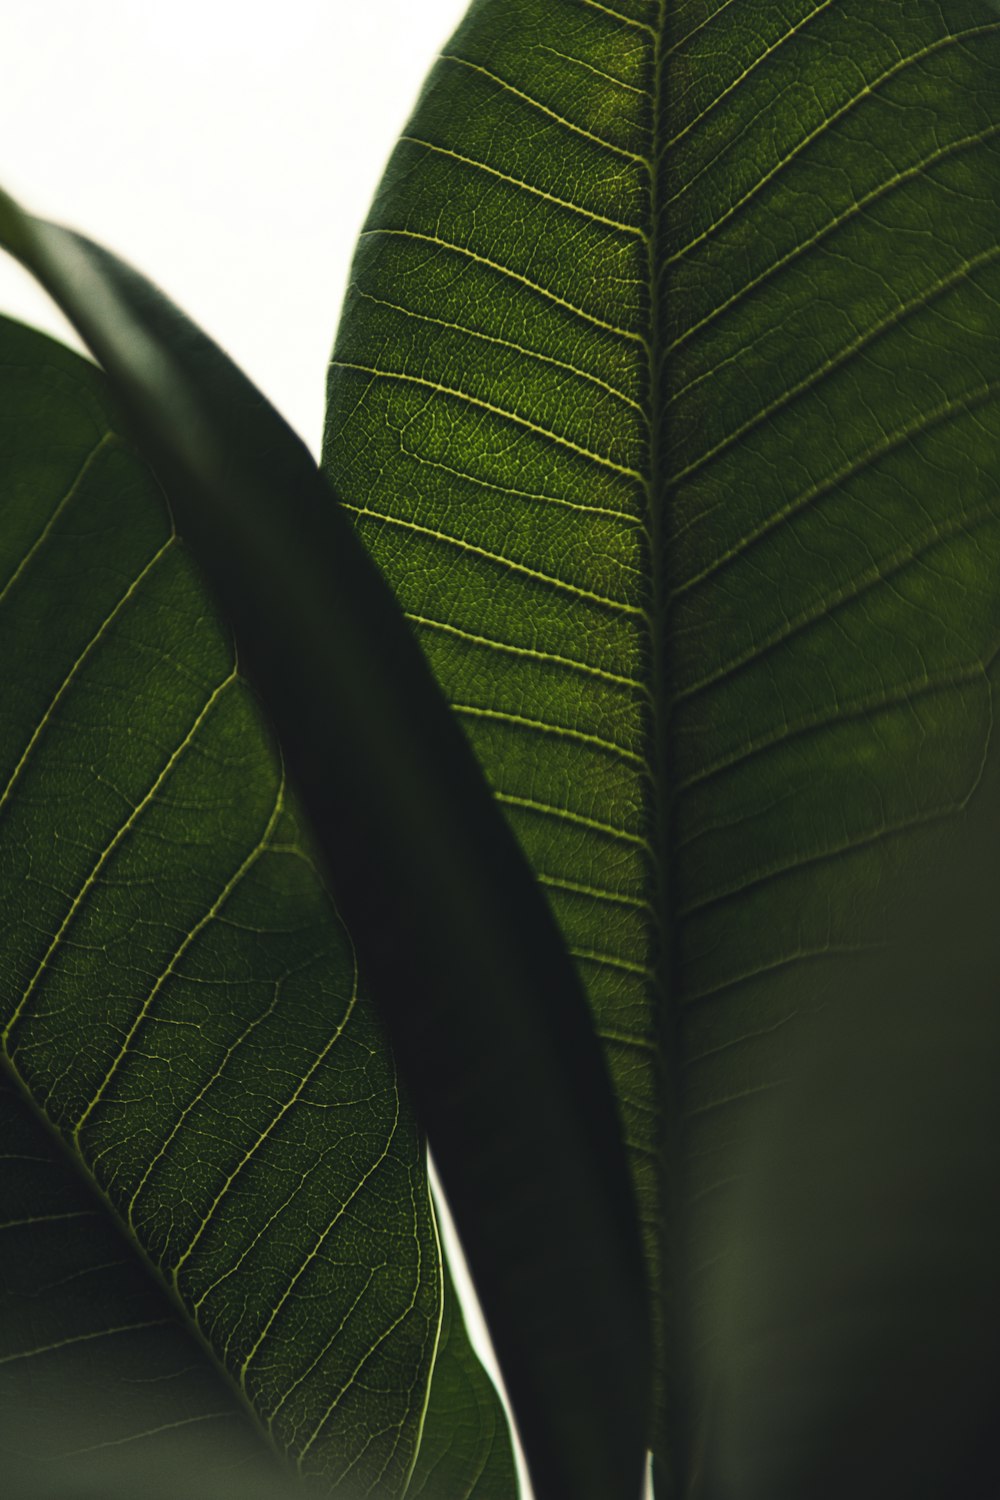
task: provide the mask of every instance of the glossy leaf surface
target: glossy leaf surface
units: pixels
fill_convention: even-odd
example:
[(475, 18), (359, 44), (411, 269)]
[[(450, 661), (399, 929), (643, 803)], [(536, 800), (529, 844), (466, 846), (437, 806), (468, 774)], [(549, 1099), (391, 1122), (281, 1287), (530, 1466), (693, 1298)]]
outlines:
[(981, 0), (777, 0), (751, 5), (725, 0), (478, 0), (436, 67), (376, 198), (357, 257), (331, 370), (325, 466), (395, 588), (546, 891), (580, 967), (618, 1091), (657, 1294), (661, 1405), (653, 1435), (664, 1493), (681, 1493), (690, 1431), (686, 1342), (699, 1336), (703, 1211), (731, 1175), (747, 1103), (781, 1081), (787, 1022), (823, 994), (841, 955), (874, 941), (883, 894), (935, 825), (964, 807), (976, 787), (992, 722), (990, 670), (1000, 636), (1000, 246), (1000, 17)]
[[(251, 1494), (248, 1458), (267, 1476), (269, 1440), (329, 1492), (402, 1494), (415, 1463), (441, 1321), (440, 1253), (427, 1188), (423, 1147), (371, 1006), (358, 998), (356, 957), (312, 863), (277, 759), (224, 629), (175, 533), (156, 481), (130, 448), (99, 371), (38, 334), (0, 323), (0, 633), (6, 670), (0, 777), (4, 1090), (2, 1280), (0, 1432), (14, 1468), (42, 1456), (31, 1485), (43, 1486), (60, 1451), (111, 1485), (119, 1458), (156, 1466), (195, 1431), (195, 1474), (164, 1470), (186, 1494), (213, 1478)], [(451, 1338), (473, 1398), (503, 1423), (495, 1396), (465, 1345), (461, 1319), (450, 1311)]]

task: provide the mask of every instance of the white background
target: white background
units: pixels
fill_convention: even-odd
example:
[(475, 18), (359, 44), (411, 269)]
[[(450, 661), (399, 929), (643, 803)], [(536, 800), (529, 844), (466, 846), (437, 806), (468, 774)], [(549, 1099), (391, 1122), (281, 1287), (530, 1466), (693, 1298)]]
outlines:
[[(320, 445), (326, 368), (354, 245), (388, 155), (401, 132), (427, 70), (466, 9), (466, 0), (205, 0), (0, 0), (0, 184), (29, 210), (71, 225), (118, 252), (155, 281), (233, 356), (318, 454)], [(0, 310), (81, 347), (72, 331), (27, 275), (0, 253)], [(464, 1299), (473, 1339), (496, 1379), (495, 1365), (466, 1283)]]
[[(354, 245), (382, 170), (433, 59), (466, 10), (466, 0), (112, 0), (0, 0), (0, 183), (29, 209), (82, 230), (136, 264), (222, 344), (318, 453), (326, 367)], [(0, 309), (72, 340), (65, 326), (25, 275), (0, 257)]]

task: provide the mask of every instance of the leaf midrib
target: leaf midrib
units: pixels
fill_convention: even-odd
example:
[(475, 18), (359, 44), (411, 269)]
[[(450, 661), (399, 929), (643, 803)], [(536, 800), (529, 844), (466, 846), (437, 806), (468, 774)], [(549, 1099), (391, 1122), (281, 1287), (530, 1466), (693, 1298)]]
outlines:
[[(828, 717), (808, 718), (677, 778), (670, 730), (675, 708), (748, 665), (828, 612), (909, 566), (971, 523), (964, 512), (953, 528), (928, 528), (845, 587), (819, 591), (809, 607), (699, 680), (684, 682), (673, 675), (671, 639), (666, 627), (672, 606), (816, 498), (929, 430), (996, 400), (996, 382), (981, 382), (919, 415), (845, 461), (689, 577), (669, 585), (667, 546), (705, 514), (672, 531), (668, 506), (682, 484), (900, 324), (996, 261), (997, 248), (984, 249), (903, 302), (887, 316), (863, 324), (859, 333), (781, 394), (727, 427), (711, 447), (672, 471), (663, 461), (670, 408), (699, 384), (706, 390), (720, 367), (706, 369), (671, 391), (666, 361), (854, 219), (907, 183), (996, 136), (1000, 124), (947, 140), (906, 167), (880, 176), (871, 188), (695, 319), (679, 325), (670, 339), (664, 314), (672, 268), (746, 211), (752, 201), (846, 115), (902, 73), (935, 54), (997, 31), (997, 21), (956, 29), (920, 48), (909, 48), (809, 131), (697, 234), (669, 236), (667, 226), (679, 227), (670, 207), (705, 173), (717, 169), (727, 145), (669, 199), (664, 196), (665, 156), (763, 62), (829, 8), (830, 0), (815, 4), (674, 135), (667, 130), (670, 105), (667, 59), (732, 5), (726, 0), (682, 37), (671, 43), (665, 1), (660, 0), (653, 52), (654, 82), (650, 155), (649, 468), (650, 613), (654, 624), (650, 644), (652, 698), (647, 745), (652, 771), (649, 817), (658, 856), (650, 871), (658, 923), (650, 923), (657, 978), (652, 992), (660, 1054), (661, 1202), (663, 1247), (659, 1347), (663, 1351), (665, 1408), (658, 1415), (658, 1438), (669, 1461), (666, 1489), (671, 1496), (682, 1489), (692, 1435), (685, 1411), (691, 1338), (685, 1337), (684, 1298), (674, 1291), (687, 1280), (682, 1240), (685, 1213), (682, 1080), (688, 1062), (681, 1050), (682, 993), (673, 961), (676, 928), (687, 913), (739, 893), (744, 886), (723, 886), (686, 907), (679, 897), (673, 810), (687, 789), (794, 735), (812, 733), (828, 724)], [(956, 811), (950, 802), (866, 836), (868, 842)], [(932, 678), (895, 690), (896, 701), (953, 686), (954, 676), (943, 682)], [(837, 857), (856, 846), (850, 842), (810, 857), (808, 863)], [(861, 716), (873, 706), (868, 694), (847, 705), (851, 716)], [(706, 992), (714, 994), (771, 969), (766, 965)], [(763, 869), (765, 881), (800, 867), (801, 861)], [(788, 953), (781, 965), (840, 950)], [(993, 513), (986, 505), (970, 519), (986, 521)], [(984, 674), (976, 668), (966, 675), (977, 680)]]
[[(669, 1455), (672, 1491), (688, 1469), (685, 1362), (677, 1336), (682, 1247), (679, 1237), (682, 1171), (679, 1015), (674, 959), (675, 874), (670, 856), (673, 817), (672, 696), (669, 639), (666, 627), (670, 605), (666, 566), (667, 506), (662, 435), (665, 354), (661, 314), (663, 291), (661, 271), (666, 255), (662, 202), (661, 138), (665, 131), (669, 101), (664, 84), (668, 0), (659, 0), (651, 60), (649, 155), (649, 232), (647, 236), (648, 318), (646, 398), (648, 430), (646, 500), (647, 504), (650, 694), (647, 736), (651, 907), (650, 934), (652, 1026), (659, 1059), (659, 1257), (653, 1301), (654, 1347), (662, 1350), (661, 1389), (654, 1392), (652, 1422), (661, 1456)], [(674, 1351), (668, 1363), (665, 1350)]]

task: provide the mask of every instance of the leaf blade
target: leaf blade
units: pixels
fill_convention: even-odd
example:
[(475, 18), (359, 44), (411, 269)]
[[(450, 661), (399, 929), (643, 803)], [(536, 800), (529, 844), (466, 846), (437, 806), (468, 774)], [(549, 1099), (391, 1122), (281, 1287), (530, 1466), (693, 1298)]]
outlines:
[(995, 307), (995, 221), (989, 205), (1000, 182), (994, 98), (999, 54), (995, 12), (980, 4), (873, 7), (859, 2), (840, 7), (811, 3), (769, 12), (755, 35), (742, 15), (713, 10), (696, 36), (678, 38), (671, 79), (678, 104), (667, 161), (664, 358), (671, 370), (663, 456), (672, 509), (669, 581), (673, 620), (675, 838), (686, 872), (677, 911), (676, 950), (686, 979), (683, 1003), (688, 1150), (699, 1157), (690, 1254), (697, 1298), (711, 1297), (712, 1209), (739, 1170), (742, 1123), (793, 1071), (796, 1016), (847, 991), (852, 951), (882, 942), (887, 895), (935, 855), (945, 825), (975, 808), (990, 735), (998, 617), (995, 382), (1000, 336)]
[(651, 541), (646, 465), (648, 361), (642, 294), (650, 253), (642, 234), (649, 193), (648, 119), (652, 39), (640, 29), (573, 5), (475, 5), (436, 67), (378, 194), (359, 246), (331, 366), (324, 463), (366, 543), (386, 571), (548, 896), (581, 971), (619, 1099), (655, 1292), (663, 1211), (657, 1116), (662, 1100), (657, 1019), (647, 1001), (656, 952), (657, 877), (649, 849), (651, 764), (645, 574)]
[[(334, 1489), (344, 1477), (401, 1494), (414, 1459), (438, 1323), (437, 1243), (424, 1177), (422, 1139), (404, 1106), (373, 1015), (357, 1004), (355, 955), (331, 910), (287, 801), (283, 771), (235, 665), (232, 646), (178, 544), (157, 483), (120, 436), (101, 372), (40, 335), (0, 323), (0, 443), (6, 524), (0, 537), (0, 626), (8, 668), (0, 759), (4, 1096), (37, 1164), (2, 1164), (27, 1218), (87, 1210), (88, 1234), (50, 1242), (23, 1225), (4, 1235), (4, 1360), (16, 1390), (4, 1412), (41, 1412), (39, 1484), (68, 1431), (49, 1431), (48, 1397), (77, 1411), (63, 1426), (101, 1451), (141, 1449), (143, 1402), (129, 1399), (144, 1362), (152, 1380), (150, 1428), (171, 1427), (211, 1400), (241, 1430), (252, 1411), (278, 1451)], [(107, 1358), (108, 1405), (81, 1395), (73, 1351), (90, 1353), (104, 1323), (124, 1329)], [(242, 1445), (266, 1473), (270, 1442), (258, 1430)], [(373, 1381), (368, 1433), (357, 1373)], [(111, 1245), (125, 1269), (102, 1268), (98, 1248)], [(333, 1393), (341, 1392), (341, 1423), (324, 1420)], [(19, 1383), (26, 1367), (40, 1386)]]
[[(4, 236), (55, 293), (118, 380), (118, 393), (150, 441), (186, 531), (236, 622), (243, 654), (254, 663), (334, 883), (419, 1106), (481, 1292), (542, 1493), (600, 1481), (608, 1492), (639, 1487), (646, 1379), (645, 1292), (628, 1177), (620, 1159), (614, 1103), (571, 965), (528, 873), (386, 592), (300, 444), (224, 356), (133, 272), (82, 238), (26, 217), (7, 199), (1, 203)], [(581, 1340), (562, 1244), (568, 1238), (588, 1260), (571, 1271), (583, 1285), (601, 1285), (600, 1340)], [(548, 1179), (537, 1146), (540, 1120), (550, 1156), (565, 1164), (557, 1179)], [(554, 1231), (545, 1241), (518, 1231), (544, 1212)], [(537, 1106), (530, 1125), (510, 1089), (510, 1077)], [(466, 1004), (469, 975), (474, 973), (482, 1002), (474, 1011)], [(601, 1414), (580, 1437), (576, 1412)], [(576, 1393), (555, 1406), (544, 1397), (554, 1388)], [(329, 698), (315, 695), (315, 681), (328, 683)], [(356, 733), (341, 733), (345, 711)], [(252, 460), (231, 472), (248, 447)]]

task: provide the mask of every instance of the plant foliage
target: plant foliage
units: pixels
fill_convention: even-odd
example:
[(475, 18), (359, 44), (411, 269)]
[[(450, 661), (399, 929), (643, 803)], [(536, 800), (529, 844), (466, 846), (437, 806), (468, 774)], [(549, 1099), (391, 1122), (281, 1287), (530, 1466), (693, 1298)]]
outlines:
[[(41, 1399), (77, 1415), (76, 1447), (116, 1455), (218, 1426), (222, 1469), (265, 1451), (246, 1415), (305, 1473), (335, 1492), (509, 1500), (516, 1490), (505, 1418), (468, 1343), (440, 1255), (417, 1122), (429, 1133), (491, 1323), (539, 1497), (633, 1497), (648, 1444), (660, 1500), (696, 1493), (701, 1475), (719, 1497), (816, 1493), (822, 1446), (803, 1403), (776, 1399), (796, 1361), (860, 1371), (886, 1326), (864, 1322), (857, 1342), (767, 1343), (788, 1313), (767, 1278), (777, 1234), (798, 1247), (787, 1309), (852, 1298), (830, 1267), (873, 1266), (877, 1301), (902, 1253), (862, 1190), (838, 1177), (835, 1089), (810, 1125), (798, 1021), (826, 1003), (839, 1077), (868, 1038), (854, 960), (883, 941), (887, 897), (973, 809), (990, 808), (992, 699), (1000, 630), (997, 369), (1000, 346), (1000, 20), (988, 0), (477, 0), (432, 73), (378, 191), (359, 248), (331, 364), (322, 479), (288, 430), (204, 337), (113, 256), (0, 200), (0, 233), (84, 330), (106, 375), (14, 324), (0, 335), (0, 628), (11, 673), (0, 745), (0, 877), (4, 890), (4, 1105), (10, 1112), (1, 1376), (10, 1380), (8, 1443)], [(759, 1111), (792, 1073), (800, 1099), (752, 1172), (760, 1203), (732, 1222), (719, 1210)], [(927, 1254), (906, 1315), (997, 1230), (940, 1189), (957, 1231), (952, 1257)], [(914, 1123), (936, 1045), (927, 996), (914, 1011), (911, 1089), (885, 1085), (884, 1109)], [(881, 1130), (877, 1089), (844, 1134), (892, 1176), (907, 1153)], [(991, 1119), (984, 1102), (939, 1153), (935, 1184)], [(79, 1403), (79, 1379), (96, 1348), (106, 1401)], [(898, 995), (870, 1037), (887, 1076)], [(747, 1223), (749, 1283), (719, 1271)], [(823, 1250), (810, 1237), (813, 1194), (829, 1202)], [(848, 1401), (868, 1473), (887, 1473)], [(901, 1220), (923, 1235), (930, 1219), (902, 1193)], [(276, 751), (243, 677), (255, 684), (283, 750)], [(26, 1424), (18, 1459), (41, 1485)], [(919, 1471), (946, 1483), (939, 1450)]]

